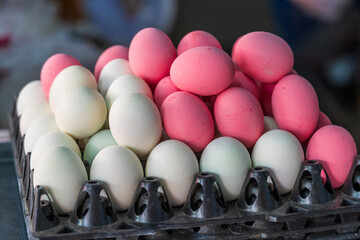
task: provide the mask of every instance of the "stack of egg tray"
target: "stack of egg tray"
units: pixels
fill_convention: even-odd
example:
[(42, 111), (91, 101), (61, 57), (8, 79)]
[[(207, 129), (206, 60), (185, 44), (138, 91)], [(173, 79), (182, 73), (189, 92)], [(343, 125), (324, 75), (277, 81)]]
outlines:
[(315, 161), (306, 161), (302, 165), (291, 193), (280, 197), (271, 175), (271, 170), (261, 167), (255, 167), (249, 170), (237, 201), (225, 202), (221, 190), (214, 177), (209, 173), (200, 173), (196, 175), (190, 189), (186, 203), (180, 207), (171, 208), (160, 180), (154, 177), (146, 177), (141, 180), (136, 191), (130, 209), (125, 212), (115, 212), (112, 207), (107, 193), (105, 184), (99, 181), (87, 181), (79, 191), (78, 197), (73, 213), (66, 215), (58, 215), (53, 207), (46, 189), (42, 186), (33, 186), (33, 172), (30, 171), (29, 164), (31, 153), (25, 155), (23, 148), (23, 138), (19, 133), (19, 121), (15, 109), (16, 101), (15, 97), (13, 109), (9, 115), (9, 119), (16, 172), (26, 226), (29, 239), (360, 239), (360, 156), (356, 157), (343, 188), (334, 191), (329, 180), (321, 181), (322, 165)]

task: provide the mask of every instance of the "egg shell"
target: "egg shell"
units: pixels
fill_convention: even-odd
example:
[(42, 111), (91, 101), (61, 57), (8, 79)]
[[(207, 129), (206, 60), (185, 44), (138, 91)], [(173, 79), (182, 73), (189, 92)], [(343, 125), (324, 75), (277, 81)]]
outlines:
[[(338, 188), (342, 186), (348, 174), (357, 152), (356, 144), (353, 138), (349, 132), (345, 129), (339, 126), (333, 125), (329, 125), (321, 128), (314, 133), (309, 142), (307, 146), (306, 155), (307, 160), (316, 160), (320, 162), (326, 171), (334, 188)], [(323, 172), (322, 177), (325, 181), (326, 177)]]
[(130, 205), (137, 186), (139, 182), (144, 175), (142, 166), (137, 156), (130, 150), (124, 147), (116, 145), (112, 145), (101, 150), (96, 156), (91, 166), (90, 173), (90, 180), (99, 180), (105, 182), (109, 191), (110, 198), (114, 208), (116, 211), (120, 211), (128, 209)]
[(203, 96), (207, 96), (217, 94), (230, 86), (234, 78), (234, 66), (230, 57), (227, 53), (220, 49), (212, 47), (196, 47), (185, 52), (176, 58), (171, 67), (170, 72), (170, 76), (175, 86), (182, 90)]
[(273, 91), (271, 102), (272, 102), (272, 109), (275, 120), (279, 128), (290, 132), (298, 138), (300, 142), (307, 140), (313, 133), (317, 124), (319, 115), (319, 105), (317, 96), (315, 91), (311, 84), (303, 77), (296, 75), (288, 75), (280, 80), (276, 85)]
[(84, 160), (88, 161), (91, 165), (96, 155), (103, 149), (109, 146), (113, 145), (117, 145), (117, 144), (110, 131), (111, 130), (102, 130), (93, 135), (88, 141), (85, 147), (84, 154)]
[(110, 131), (118, 145), (126, 147), (135, 152), (136, 155), (140, 157), (146, 156), (156, 145), (160, 141), (162, 129), (161, 117), (159, 111), (154, 103), (147, 97), (138, 93), (130, 93), (119, 96), (110, 109), (109, 118)]
[(106, 101), (108, 109), (110, 109), (113, 103), (117, 98), (123, 94), (130, 93), (138, 93), (142, 94), (146, 96), (150, 99), (153, 100), (153, 98), (151, 90), (147, 84), (140, 78), (134, 75), (132, 75), (126, 74), (128, 75), (123, 75), (115, 79), (111, 84), (106, 95)]
[(195, 175), (199, 172), (199, 168), (196, 156), (188, 146), (181, 141), (173, 140), (167, 140), (157, 145), (151, 152), (147, 160), (145, 170), (145, 175), (160, 178), (169, 198), (170, 203), (173, 207), (182, 205), (186, 200), (191, 184)]
[(246, 148), (251, 148), (262, 134), (264, 129), (264, 116), (260, 105), (254, 96), (247, 90), (237, 87), (232, 87), (220, 93), (216, 99), (214, 107), (214, 114), (216, 123), (220, 133), (224, 136), (234, 137), (244, 144)]
[(205, 31), (197, 30), (198, 31), (194, 31), (190, 32), (183, 37), (180, 41), (177, 48), (177, 54), (178, 56), (189, 49), (201, 46), (208, 46), (215, 47), (221, 49), (222, 49), (222, 47), (218, 40), (211, 34)]
[(73, 88), (82, 87), (87, 87), (92, 88), (96, 91), (98, 89), (96, 81), (92, 74), (89, 70), (82, 66), (69, 66), (61, 71), (54, 80), (49, 93), (49, 100), (52, 111), (54, 112), (56, 111), (56, 107), (59, 101), (64, 94), (69, 90)]
[(271, 173), (280, 194), (285, 194), (290, 192), (296, 180), (302, 161), (304, 161), (304, 153), (300, 143), (295, 136), (288, 132), (280, 129), (276, 129), (267, 132), (262, 135), (256, 143), (252, 152), (252, 158), (253, 166), (267, 167), (271, 169)]
[(99, 91), (104, 98), (105, 98), (109, 87), (114, 80), (123, 75), (129, 74), (133, 74), (132, 69), (131, 71), (130, 65), (128, 61), (124, 59), (114, 59), (107, 63), (103, 68), (101, 72), (99, 77), (98, 84)]
[(100, 73), (105, 65), (110, 61), (118, 58), (128, 60), (128, 54), (129, 50), (126, 46), (120, 45), (115, 45), (108, 48), (104, 51), (102, 53), (97, 60), (94, 70), (94, 75), (96, 79), (96, 81), (98, 81)]
[(169, 75), (170, 67), (172, 63), (176, 57), (176, 50), (173, 44), (170, 39), (165, 33), (158, 29), (154, 28), (145, 28), (140, 31), (135, 35), (130, 44), (129, 49), (129, 61), (134, 74), (144, 80), (147, 84), (151, 85), (155, 85), (163, 78)]
[(63, 146), (68, 148), (78, 155), (78, 156), (81, 160), (81, 153), (79, 147), (73, 138), (72, 138), (68, 135), (64, 133), (56, 131), (52, 131), (54, 132), (49, 132), (40, 137), (34, 146), (31, 156), (30, 161), (31, 170), (36, 168), (37, 161), (38, 162), (39, 162), (42, 156), (46, 151), (46, 150), (56, 146)]
[[(236, 61), (236, 57), (234, 56), (236, 56), (235, 51), (237, 43), (238, 43), (242, 36), (238, 37), (240, 38), (237, 38), (233, 45), (231, 55), (231, 57), (234, 63), (234, 65), (239, 66)], [(239, 68), (240, 70), (240, 67)]]
[(210, 111), (202, 101), (196, 96), (188, 92), (178, 91), (168, 96), (164, 101), (161, 108), (161, 113), (164, 128), (168, 136), (172, 139), (180, 140), (185, 143), (195, 152), (201, 152), (214, 137), (214, 123)]
[(271, 102), (272, 94), (275, 87), (276, 83), (260, 83), (259, 86), (260, 84), (259, 90), (260, 88), (260, 101), (264, 114), (264, 115), (271, 116), (272, 118), (273, 114)]
[(317, 124), (315, 130), (316, 131), (321, 128), (328, 125), (332, 125), (332, 122), (331, 121), (326, 114), (321, 111), (319, 111), (319, 115)]
[(86, 137), (88, 138), (78, 139), (76, 140), (78, 141), (76, 141), (81, 151), (83, 152), (88, 141), (89, 141), (90, 137)]
[(88, 138), (101, 129), (106, 119), (107, 111), (105, 100), (103, 98), (97, 91), (92, 88), (84, 87), (79, 87), (68, 90), (60, 99), (57, 105), (55, 113), (56, 123), (62, 131), (70, 135), (76, 139)]
[(82, 185), (84, 183), (88, 180), (87, 172), (80, 158), (70, 149), (64, 146), (56, 146), (46, 149), (38, 161), (33, 177), (34, 186), (40, 185), (45, 187), (50, 196), (51, 200), (54, 204), (55, 208), (59, 214), (64, 214), (71, 213), (75, 206), (76, 201)]
[(255, 81), (241, 71), (236, 71), (234, 77), (234, 79), (231, 85), (231, 87), (240, 87), (246, 89), (256, 97), (260, 104), (260, 92), (258, 87)]
[(264, 133), (265, 133), (272, 130), (277, 129), (278, 129), (277, 123), (276, 122), (274, 118), (268, 116), (264, 116)]
[(175, 92), (180, 91), (180, 89), (175, 86), (172, 81), (170, 77), (171, 76), (168, 76), (160, 80), (155, 89), (154, 94), (154, 101), (158, 108), (159, 109), (161, 109), (161, 106), (166, 97)]
[(32, 122), (37, 118), (41, 116), (46, 115), (52, 114), (52, 112), (49, 103), (46, 98), (44, 98), (30, 103), (24, 111), (20, 117), (20, 121), (19, 123), (21, 136), (25, 135)]
[(75, 58), (69, 55), (61, 53), (53, 55), (51, 57), (46, 60), (42, 67), (40, 75), (40, 78), (44, 92), (47, 98), (49, 97), (49, 92), (52, 84), (55, 78), (61, 71), (67, 67), (74, 65), (81, 65), (81, 63)]
[(252, 167), (250, 156), (248, 151), (242, 143), (236, 139), (229, 137), (219, 137), (208, 144), (201, 155), (200, 164), (200, 168), (201, 172), (209, 172), (215, 175), (216, 179), (220, 185), (223, 194), (226, 201), (232, 201), (237, 199), (248, 171)]
[(17, 98), (16, 104), (16, 108), (17, 116), (21, 116), (23, 112), (30, 104), (39, 100), (45, 100), (46, 98), (45, 94), (42, 87), (40, 80), (33, 80), (35, 81), (28, 82), (20, 91)]
[(39, 117), (34, 120), (28, 129), (26, 134), (24, 138), (24, 148), (25, 154), (32, 152), (33, 148), (38, 140), (40, 139), (40, 137), (49, 132), (56, 131), (60, 131), (60, 130), (57, 125), (54, 116), (51, 114), (47, 115), (44, 115)]
[(294, 61), (294, 57), (291, 49), (287, 43), (281, 38), (271, 33), (258, 31), (249, 33), (241, 37), (235, 47), (234, 53), (237, 63), (244, 73), (257, 80), (266, 83), (276, 82), (289, 73), (293, 67)]

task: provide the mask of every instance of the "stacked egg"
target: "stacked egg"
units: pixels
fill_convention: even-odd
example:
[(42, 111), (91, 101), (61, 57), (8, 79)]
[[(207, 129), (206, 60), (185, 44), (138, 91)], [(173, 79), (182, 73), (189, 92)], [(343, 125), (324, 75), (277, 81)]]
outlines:
[[(290, 192), (302, 162), (305, 158), (304, 149), (308, 160), (319, 160), (325, 168), (335, 189), (343, 184), (357, 151), (354, 140), (346, 130), (332, 124), (325, 114), (320, 111), (317, 96), (311, 84), (293, 70), (294, 59), (292, 51), (286, 42), (274, 34), (263, 32), (252, 32), (242, 36), (235, 42), (231, 57), (224, 51), (216, 38), (205, 31), (193, 31), (183, 37), (176, 49), (167, 35), (156, 28), (146, 28), (136, 34), (128, 48), (120, 45), (110, 47), (102, 53), (98, 59), (93, 73), (83, 66), (74, 57), (64, 54), (53, 55), (43, 65), (40, 80), (29, 82), (19, 93), (17, 104), (17, 113), (20, 117), (20, 130), (24, 138), (25, 153), (31, 153), (30, 165), (34, 172), (34, 186), (41, 185), (45, 186), (59, 212), (65, 214), (72, 211), (81, 185), (89, 179), (102, 181), (106, 183), (112, 203), (117, 211), (125, 210), (129, 207), (139, 180), (146, 175), (160, 178), (172, 206), (181, 206), (185, 201), (193, 178), (199, 172), (213, 172), (221, 188), (226, 201), (237, 200), (248, 170), (253, 166), (265, 166), (271, 169), (279, 192), (284, 195)], [(82, 161), (87, 161), (91, 166), (88, 177)]]

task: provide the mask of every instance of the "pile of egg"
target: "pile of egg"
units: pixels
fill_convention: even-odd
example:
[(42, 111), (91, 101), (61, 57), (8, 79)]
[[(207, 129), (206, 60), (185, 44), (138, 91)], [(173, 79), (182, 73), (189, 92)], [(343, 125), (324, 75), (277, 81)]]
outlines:
[(117, 45), (109, 48), (99, 56), (93, 73), (82, 66), (80, 62), (70, 55), (58, 54), (52, 56), (43, 64), (40, 80), (30, 82), (20, 91), (17, 102), (17, 113), (20, 118), (20, 130), (24, 138), (25, 153), (31, 152), (30, 166), (34, 171), (34, 186), (41, 185), (46, 187), (59, 213), (64, 214), (71, 212), (82, 184), (88, 179), (82, 160), (88, 161), (91, 166), (89, 179), (106, 182), (112, 202), (117, 211), (127, 210), (139, 181), (144, 176), (155, 176), (161, 179), (173, 207), (184, 204), (194, 175), (200, 172), (210, 172), (214, 174), (227, 201), (233, 201), (238, 197), (247, 172), (253, 166), (264, 166), (270, 168), (279, 192), (284, 195), (290, 192), (303, 159), (321, 161), (334, 187), (341, 187), (357, 152), (356, 145), (351, 135), (343, 128), (332, 124), (328, 117), (320, 111), (317, 96), (311, 84), (293, 70), (294, 56), (288, 44), (278, 36), (265, 32), (252, 32), (242, 36), (235, 42), (231, 57), (224, 51), (216, 38), (205, 31), (193, 31), (182, 38), (176, 49), (167, 35), (156, 28), (146, 28), (136, 34), (129, 47)]

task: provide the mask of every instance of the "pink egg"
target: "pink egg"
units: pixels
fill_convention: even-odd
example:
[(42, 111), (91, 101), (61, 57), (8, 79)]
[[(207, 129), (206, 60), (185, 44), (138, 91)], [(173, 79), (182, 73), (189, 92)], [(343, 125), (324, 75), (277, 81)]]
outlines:
[(273, 90), (275, 87), (276, 83), (261, 83), (260, 86), (260, 96), (261, 102), (260, 102), (265, 116), (273, 116), (271, 101)]
[(318, 99), (315, 91), (311, 84), (304, 78), (298, 75), (288, 75), (280, 80), (276, 85), (273, 91), (272, 97), (271, 99), (273, 115), (279, 128), (288, 131), (296, 136), (300, 142), (302, 142), (309, 138), (314, 131), (318, 121), (319, 113), (319, 108)]
[(258, 101), (260, 102), (260, 92), (257, 85), (255, 81), (241, 71), (236, 71), (235, 74), (234, 79), (231, 85), (233, 87), (240, 87), (246, 89), (255, 96)]
[(234, 78), (234, 65), (229, 55), (222, 50), (212, 47), (196, 47), (185, 52), (176, 58), (171, 67), (170, 71), (170, 75), (173, 82), (179, 89), (199, 95), (204, 96), (214, 95), (219, 93), (228, 87), (232, 82)]
[(219, 94), (214, 105), (214, 114), (216, 123), (219, 130), (222, 135), (225, 136), (233, 137), (241, 141), (247, 148), (251, 148), (262, 134), (264, 129), (264, 116), (260, 105), (256, 98), (247, 90), (239, 87), (232, 87)]
[(217, 39), (212, 35), (210, 33), (203, 31), (199, 30), (197, 31), (193, 31), (184, 36), (180, 41), (177, 48), (177, 55), (179, 55), (188, 50), (192, 48), (198, 47), (201, 46), (210, 46), (222, 49), (221, 45)]
[(119, 58), (128, 60), (128, 51), (129, 51), (127, 47), (120, 45), (115, 45), (106, 49), (99, 57), (96, 63), (94, 70), (94, 75), (97, 81), (101, 72), (101, 71), (106, 64), (112, 60)]
[(75, 65), (81, 65), (81, 64), (78, 60), (71, 56), (66, 54), (60, 53), (58, 54), (52, 55), (51, 57), (46, 60), (42, 67), (41, 71), (40, 78), (45, 94), (48, 99), (49, 95), (50, 88), (55, 78), (61, 71), (67, 67)]
[(233, 45), (231, 55), (233, 61), (236, 66), (238, 66), (237, 61), (236, 63), (235, 51), (237, 43), (238, 43), (242, 36), (238, 37), (240, 38), (237, 38)]
[(315, 130), (316, 131), (321, 128), (328, 125), (332, 125), (332, 122), (331, 121), (326, 114), (321, 111), (319, 112), (319, 116), (317, 124)]
[(281, 38), (273, 34), (266, 32), (251, 32), (241, 37), (235, 47), (234, 53), (236, 61), (244, 73), (257, 80), (266, 83), (276, 82), (289, 73), (293, 67), (294, 59), (292, 51), (288, 44)]
[(155, 28), (145, 28), (137, 33), (132, 40), (130, 44), (129, 51), (129, 60), (131, 68), (135, 75), (141, 78), (145, 81), (150, 85), (155, 85), (163, 78), (169, 75), (170, 68), (172, 63), (176, 57), (176, 50), (173, 44), (167, 35), (163, 32)]
[(166, 97), (175, 92), (180, 91), (173, 83), (171, 80), (170, 76), (166, 76), (168, 77), (163, 78), (157, 85), (154, 92), (154, 99), (155, 103), (160, 110), (161, 108), (161, 106)]
[(194, 152), (201, 152), (214, 137), (214, 123), (210, 112), (204, 103), (196, 96), (188, 92), (178, 91), (168, 96), (164, 101), (161, 107), (161, 114), (164, 128), (168, 136), (172, 139), (180, 140), (188, 145)]
[[(342, 186), (347, 176), (355, 157), (357, 153), (357, 150), (355, 142), (350, 133), (342, 127), (334, 125), (329, 125), (321, 128), (313, 134), (308, 144), (306, 154), (306, 158), (309, 160), (318, 160), (322, 164), (326, 171), (334, 188), (338, 188)], [(322, 177), (325, 179), (325, 175), (323, 173)]]

